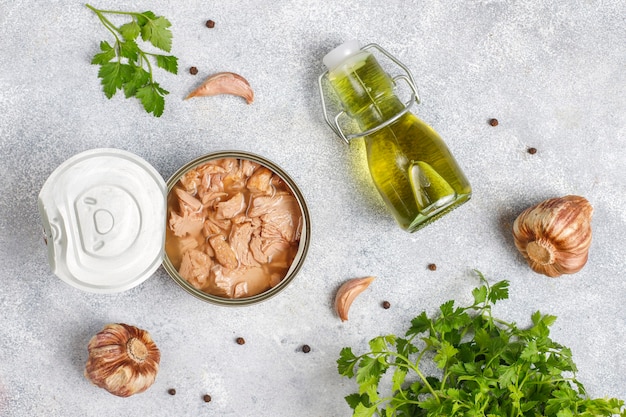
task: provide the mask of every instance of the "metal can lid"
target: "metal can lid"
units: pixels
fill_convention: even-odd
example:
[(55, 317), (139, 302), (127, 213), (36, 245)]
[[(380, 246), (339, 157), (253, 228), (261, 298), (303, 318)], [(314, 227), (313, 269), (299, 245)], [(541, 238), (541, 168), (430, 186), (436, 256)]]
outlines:
[(158, 172), (146, 161), (129, 152), (116, 149), (94, 149), (76, 155), (65, 161), (51, 174), (40, 191), (38, 202), (48, 249), (48, 259), (54, 273), (65, 282), (84, 291), (99, 293), (116, 293), (135, 287), (151, 276), (161, 264), (164, 250), (166, 209), (166, 183)]

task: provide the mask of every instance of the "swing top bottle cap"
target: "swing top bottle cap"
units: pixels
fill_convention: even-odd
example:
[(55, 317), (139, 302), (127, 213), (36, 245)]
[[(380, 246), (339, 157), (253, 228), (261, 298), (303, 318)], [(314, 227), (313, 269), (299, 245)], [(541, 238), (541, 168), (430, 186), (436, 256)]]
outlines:
[(323, 61), (324, 65), (330, 70), (334, 69), (336, 67), (347, 58), (359, 52), (360, 48), (359, 42), (356, 40), (350, 40), (338, 46), (332, 50), (324, 56)]

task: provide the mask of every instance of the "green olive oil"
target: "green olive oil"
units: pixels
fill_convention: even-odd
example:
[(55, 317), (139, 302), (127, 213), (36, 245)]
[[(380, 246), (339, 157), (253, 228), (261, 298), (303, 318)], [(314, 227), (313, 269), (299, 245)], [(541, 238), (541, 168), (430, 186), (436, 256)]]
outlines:
[[(397, 120), (363, 138), (365, 145), (367, 163), (374, 183), (383, 199), (402, 228), (410, 232), (418, 230), (470, 199), (471, 195), (471, 186), (440, 136), (429, 126), (409, 111)], [(394, 92), (394, 82), (383, 70), (374, 56), (365, 50), (349, 57), (328, 73), (328, 79), (347, 113), (358, 125), (363, 132), (378, 126), (402, 111), (406, 107)]]

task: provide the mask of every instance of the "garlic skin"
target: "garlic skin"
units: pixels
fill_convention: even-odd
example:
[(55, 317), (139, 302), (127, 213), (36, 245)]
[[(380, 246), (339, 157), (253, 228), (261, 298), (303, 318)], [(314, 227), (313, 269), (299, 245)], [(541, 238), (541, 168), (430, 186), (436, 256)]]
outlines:
[(92, 337), (88, 345), (89, 357), (86, 365), (84, 374), (94, 385), (105, 389), (112, 394), (121, 397), (126, 397), (145, 391), (154, 383), (159, 368), (160, 352), (147, 331), (129, 325), (121, 324), (107, 324), (102, 331)]
[(581, 270), (587, 262), (589, 248), (591, 244), (592, 236), (591, 224), (593, 208), (587, 199), (581, 196), (569, 195), (564, 197), (549, 199), (525, 210), (518, 216), (513, 225), (513, 234), (516, 246), (534, 271), (552, 277), (557, 277), (563, 274), (572, 274)]
[(375, 278), (371, 276), (367, 277), (361, 278), (355, 278), (345, 282), (339, 289), (335, 298), (335, 309), (341, 320), (346, 322), (348, 319), (348, 312), (355, 298), (365, 290)]

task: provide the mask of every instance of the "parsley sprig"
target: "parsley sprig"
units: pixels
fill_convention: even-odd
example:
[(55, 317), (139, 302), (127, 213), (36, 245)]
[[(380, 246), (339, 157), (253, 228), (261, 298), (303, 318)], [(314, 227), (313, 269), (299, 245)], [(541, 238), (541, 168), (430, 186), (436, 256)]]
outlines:
[[(466, 307), (455, 307), (453, 299), (440, 306), (438, 317), (430, 318), (423, 312), (412, 320), (411, 325), (403, 338), (392, 335), (376, 337), (369, 342), (370, 352), (356, 356), (350, 347), (343, 348), (337, 361), (339, 374), (356, 379), (360, 392), (345, 397), (355, 417), (386, 416), (488, 416), (514, 417), (519, 416), (626, 416), (624, 401), (616, 399), (592, 399), (588, 397), (583, 386), (576, 378), (576, 370), (571, 350), (551, 340), (549, 328), (557, 317), (536, 312), (531, 316), (532, 324), (528, 329), (521, 329), (515, 324), (493, 317), (492, 306), (498, 301), (508, 298), (508, 281), (503, 281), (490, 285), (481, 273), (477, 272), (483, 285), (473, 290), (473, 303)], [(427, 375), (425, 369), (432, 369), (436, 375)], [(391, 378), (382, 378), (389, 369)]]
[[(107, 40), (100, 43), (100, 52), (93, 57), (91, 64), (101, 65), (97, 76), (101, 79), (104, 93), (108, 99), (112, 98), (118, 90), (123, 90), (126, 98), (135, 97), (140, 100), (145, 110), (158, 118), (163, 114), (165, 103), (164, 96), (170, 93), (161, 87), (153, 78), (153, 61), (158, 67), (176, 75), (178, 68), (178, 60), (174, 56), (150, 52), (140, 47), (138, 43), (139, 36), (144, 41), (165, 52), (170, 52), (172, 44), (172, 34), (169, 28), (171, 24), (165, 17), (157, 16), (152, 11), (138, 12), (133, 12), (97, 9), (87, 3), (86, 6), (96, 14), (103, 25), (113, 36), (115, 40), (112, 46)], [(108, 19), (106, 15), (116, 15), (130, 17), (131, 21), (118, 27)]]

